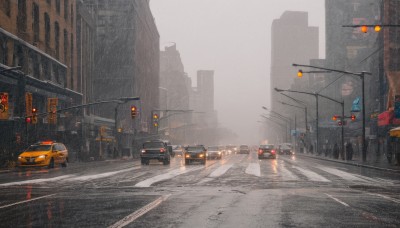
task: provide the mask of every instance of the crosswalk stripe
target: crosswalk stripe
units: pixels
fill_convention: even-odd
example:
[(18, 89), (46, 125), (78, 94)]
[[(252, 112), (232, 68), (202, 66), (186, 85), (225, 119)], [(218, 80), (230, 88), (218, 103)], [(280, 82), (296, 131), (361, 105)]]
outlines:
[(249, 163), (249, 164), (246, 169), (245, 172), (245, 173), (259, 177), (261, 176), (260, 165), (259, 163)]
[(356, 181), (367, 182), (369, 181), (360, 178), (347, 172), (342, 171), (337, 169), (327, 167), (323, 167), (319, 166), (317, 168), (324, 171), (334, 175), (342, 178), (343, 179), (350, 181)]
[(288, 181), (299, 180), (299, 179), (300, 178), (295, 175), (285, 167), (283, 166), (282, 165), (279, 169), (279, 170), (281, 174), (281, 176), (284, 181)]
[(327, 182), (331, 182), (331, 181), (320, 175), (316, 173), (309, 170), (304, 169), (299, 167), (293, 167), (298, 170), (305, 176), (310, 180), (312, 181)]
[(149, 187), (153, 184), (164, 180), (170, 179), (174, 177), (185, 173), (190, 172), (197, 170), (204, 169), (204, 167), (203, 166), (195, 167), (191, 167), (189, 168), (185, 166), (182, 166), (181, 168), (175, 169), (164, 174), (158, 175), (147, 179), (136, 184), (135, 187)]
[(223, 165), (218, 168), (209, 175), (209, 177), (218, 177), (226, 173), (233, 165), (234, 164), (226, 164), (224, 165)]

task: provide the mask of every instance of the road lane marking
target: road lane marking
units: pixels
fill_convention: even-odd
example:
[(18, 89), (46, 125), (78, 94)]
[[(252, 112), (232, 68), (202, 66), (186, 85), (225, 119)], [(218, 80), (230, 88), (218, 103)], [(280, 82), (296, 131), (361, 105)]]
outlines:
[(393, 198), (385, 195), (374, 193), (367, 193), (367, 194), (375, 196), (378, 196), (393, 202), (400, 204), (400, 200), (398, 199)]
[(64, 180), (67, 181), (86, 181), (90, 180), (103, 178), (115, 175), (123, 172), (127, 172), (132, 171), (138, 169), (140, 169), (140, 167), (135, 167), (127, 169), (126, 169), (110, 172), (103, 173), (99, 174), (87, 175), (77, 177), (66, 179)]
[(348, 204), (334, 197), (333, 196), (326, 193), (324, 194), (326, 195), (330, 198), (343, 205), (347, 207), (350, 207)]
[(65, 179), (76, 176), (74, 175), (62, 175), (64, 176), (60, 176), (52, 178), (48, 178), (44, 179), (44, 178), (29, 180), (16, 182), (12, 182), (0, 184), (0, 186), (8, 186), (17, 185), (30, 184), (34, 184), (46, 182), (56, 181)]
[(0, 208), (1, 209), (13, 206), (20, 204), (29, 202), (37, 200), (44, 198), (50, 197), (55, 195), (57, 194), (49, 194), (51, 195), (47, 195), (31, 199), (18, 202), (15, 203), (2, 206)]
[(247, 168), (246, 167), (245, 173), (259, 177), (261, 176), (260, 165), (259, 163), (250, 163)]
[(175, 169), (164, 174), (158, 175), (140, 182), (135, 185), (135, 187), (149, 187), (154, 183), (169, 179), (179, 175), (197, 170), (204, 169), (204, 166), (194, 167), (188, 167), (184, 166), (177, 169)]
[(317, 168), (334, 175), (346, 180), (351, 181), (357, 181), (364, 182), (368, 182), (367, 180), (360, 178), (347, 172), (342, 171), (337, 169), (325, 167), (319, 166)]
[(312, 181), (327, 182), (331, 182), (331, 181), (320, 175), (314, 172), (298, 167), (292, 167), (298, 170), (305, 176), (310, 180)]
[(164, 195), (166, 196), (162, 196), (150, 203), (132, 213), (109, 227), (110, 228), (120, 228), (124, 227), (129, 224), (133, 222), (137, 219), (153, 209), (160, 205), (163, 201), (167, 200), (170, 196), (171, 195)]
[(216, 178), (214, 177), (218, 177), (226, 173), (233, 165), (234, 164), (226, 164), (224, 165), (223, 165), (218, 168), (209, 175), (209, 177)]

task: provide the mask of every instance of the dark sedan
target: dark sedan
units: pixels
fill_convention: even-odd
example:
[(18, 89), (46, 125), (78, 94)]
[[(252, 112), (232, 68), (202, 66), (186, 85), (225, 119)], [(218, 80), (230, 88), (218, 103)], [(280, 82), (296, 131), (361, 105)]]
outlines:
[(274, 145), (260, 145), (258, 151), (258, 158), (260, 159), (265, 158), (269, 158), (276, 159), (276, 150), (274, 149)]

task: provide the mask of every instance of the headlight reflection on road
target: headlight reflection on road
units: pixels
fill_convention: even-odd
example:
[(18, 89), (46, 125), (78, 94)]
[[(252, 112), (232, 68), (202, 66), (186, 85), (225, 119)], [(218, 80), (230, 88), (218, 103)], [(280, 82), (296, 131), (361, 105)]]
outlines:
[(291, 158), (291, 160), (295, 161), (296, 159), (295, 155), (292, 155)]
[(277, 174), (277, 160), (275, 159), (273, 159), (272, 163), (272, 167), (274, 174)]

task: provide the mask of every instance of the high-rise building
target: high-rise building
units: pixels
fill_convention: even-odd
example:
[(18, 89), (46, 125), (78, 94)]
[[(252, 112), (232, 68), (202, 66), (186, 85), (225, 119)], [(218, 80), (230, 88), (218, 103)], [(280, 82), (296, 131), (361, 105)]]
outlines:
[(278, 94), (274, 90), (275, 87), (283, 89), (288, 89), (292, 84), (296, 76), (296, 69), (292, 67), (292, 63), (304, 64), (308, 64), (310, 59), (317, 59), (319, 52), (319, 31), (317, 27), (308, 26), (308, 12), (285, 11), (279, 19), (275, 19), (272, 24), (271, 35), (272, 33), (271, 70), (270, 74), (271, 104), (273, 110), (280, 111), (281, 104), (279, 104)]

